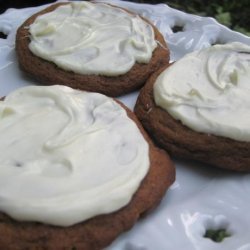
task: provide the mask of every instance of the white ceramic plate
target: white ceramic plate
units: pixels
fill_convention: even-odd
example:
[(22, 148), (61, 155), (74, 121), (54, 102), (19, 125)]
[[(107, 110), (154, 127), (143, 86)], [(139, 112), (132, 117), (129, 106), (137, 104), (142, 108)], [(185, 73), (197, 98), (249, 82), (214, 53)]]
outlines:
[[(106, 249), (113, 250), (214, 250), (250, 250), (250, 218), (248, 214), (250, 210), (250, 202), (249, 198), (250, 188), (250, 174), (243, 174), (220, 170), (199, 163), (175, 160), (177, 172), (176, 182), (172, 186), (158, 208), (145, 218), (140, 220), (129, 232), (123, 234)], [(148, 18), (157, 26), (164, 36), (168, 43), (171, 51), (171, 59), (176, 60), (180, 58), (186, 53), (209, 46), (216, 43), (225, 43), (233, 41), (239, 41), (250, 45), (250, 38), (230, 30), (219, 24), (213, 18), (204, 18), (187, 14), (171, 8), (163, 4), (157, 5), (139, 4), (116, 0), (100, 0), (123, 6)], [(0, 96), (4, 96), (16, 88), (35, 83), (19, 71), (14, 49), (14, 45), (16, 29), (27, 17), (45, 7), (41, 7), (22, 9), (10, 9), (0, 16), (0, 31), (8, 35), (7, 39), (0, 39)], [(226, 229), (231, 236), (224, 239), (221, 243), (217, 243), (203, 236), (207, 229)], [(119, 99), (132, 109), (138, 93), (136, 92), (122, 97)], [(181, 26), (183, 31), (175, 33), (171, 30), (175, 26)]]

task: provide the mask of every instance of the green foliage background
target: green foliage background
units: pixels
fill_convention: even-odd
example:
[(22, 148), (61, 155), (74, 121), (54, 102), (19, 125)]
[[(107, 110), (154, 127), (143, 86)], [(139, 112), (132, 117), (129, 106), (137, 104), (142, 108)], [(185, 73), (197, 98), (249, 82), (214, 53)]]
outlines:
[[(208, 16), (216, 18), (219, 22), (227, 26), (233, 30), (238, 31), (250, 36), (250, 0), (222, 0), (224, 1), (213, 0), (165, 0), (166, 5), (167, 3), (171, 7), (182, 10), (186, 12), (203, 16)], [(158, 3), (163, 3), (164, 1), (156, 1), (158, 0), (150, 1), (144, 1), (142, 0), (137, 2)]]

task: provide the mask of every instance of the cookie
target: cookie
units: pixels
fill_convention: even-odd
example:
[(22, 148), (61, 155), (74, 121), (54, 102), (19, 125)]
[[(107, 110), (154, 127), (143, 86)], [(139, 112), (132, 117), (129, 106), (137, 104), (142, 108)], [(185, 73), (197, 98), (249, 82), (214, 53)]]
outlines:
[[(4, 143), (9, 146), (1, 157), (0, 172), (1, 185), (0, 194), (1, 199), (0, 230), (2, 236), (0, 240), (0, 246), (5, 249), (101, 249), (110, 244), (117, 236), (131, 228), (138, 219), (156, 206), (161, 200), (169, 186), (174, 182), (175, 172), (173, 165), (166, 152), (156, 147), (150, 139), (133, 113), (121, 103), (96, 93), (83, 93), (63, 86), (37, 87), (33, 86), (20, 89), (4, 100), (5, 105), (0, 105), (1, 121), (1, 148)], [(87, 167), (87, 171), (92, 171), (98, 161), (102, 163), (103, 158), (106, 162), (105, 153), (110, 157), (117, 155), (116, 167), (111, 172), (108, 166), (97, 165), (100, 172), (83, 180), (79, 179), (81, 165)], [(10, 128), (24, 133), (10, 133), (5, 125), (28, 109), (31, 110), (25, 116), (26, 121), (20, 120), (19, 124)], [(75, 189), (84, 199), (77, 198), (71, 191), (72, 187), (67, 183), (72, 179), (72, 184), (90, 187), (85, 192), (91, 191), (88, 195), (82, 194), (80, 188)], [(90, 147), (100, 143), (101, 138), (105, 139), (105, 133), (112, 133), (108, 140), (103, 140), (105, 145)], [(134, 124), (129, 129), (131, 134), (123, 135), (124, 130), (127, 122)], [(107, 212), (119, 203), (125, 198), (126, 204), (111, 212)], [(138, 173), (140, 177), (135, 192), (131, 193), (134, 181), (138, 179)], [(110, 149), (109, 142), (115, 142), (111, 156), (106, 150)], [(46, 137), (46, 141), (41, 150), (36, 150), (37, 146)], [(78, 107), (83, 108), (84, 117), (78, 117)], [(88, 159), (94, 150), (99, 155), (93, 159)], [(90, 145), (83, 144), (82, 148), (78, 148), (81, 138)], [(126, 146), (134, 137), (138, 138), (127, 149)], [(82, 210), (73, 208), (81, 203), (85, 204)], [(58, 196), (54, 194), (59, 186), (63, 191)], [(50, 132), (54, 130), (54, 126), (59, 128), (59, 135)], [(46, 120), (49, 116), (53, 121), (48, 121), (50, 129), (47, 129)], [(17, 152), (16, 148), (21, 140), (25, 140)], [(80, 131), (78, 126), (74, 126), (78, 121), (83, 124)], [(66, 122), (67, 126), (63, 126), (62, 131), (59, 121)], [(95, 209), (103, 211), (91, 217)], [(40, 129), (34, 129), (33, 122), (39, 124)], [(110, 182), (109, 175), (114, 175), (115, 182)], [(87, 163), (93, 160), (93, 166), (89, 169)], [(133, 166), (134, 162), (138, 164), (134, 171), (130, 172)], [(28, 149), (29, 154), (25, 156), (22, 151)], [(71, 162), (75, 163), (80, 156), (80, 162), (71, 166)], [(78, 222), (75, 217), (87, 218)], [(127, 175), (125, 183), (119, 181)], [(14, 105), (22, 102), (20, 109)], [(114, 133), (117, 125), (120, 131)], [(44, 151), (44, 158), (41, 158), (41, 151)], [(88, 115), (96, 117), (90, 120)], [(128, 194), (132, 195), (130, 199), (126, 198)], [(93, 202), (99, 206), (90, 206)], [(125, 120), (118, 120), (125, 115)], [(78, 169), (76, 176), (73, 169)], [(108, 124), (114, 124), (114, 128), (110, 125), (108, 130)], [(16, 153), (11, 154), (13, 147)], [(86, 98), (83, 102), (78, 98)], [(33, 153), (37, 157), (32, 160)], [(46, 168), (48, 160), (50, 168)], [(83, 216), (86, 212), (90, 217)], [(64, 120), (65, 116), (72, 118)], [(103, 127), (101, 121), (107, 124)], [(28, 175), (33, 178), (25, 179)], [(74, 96), (72, 101), (71, 96), (72, 92)], [(115, 161), (112, 158), (110, 165)], [(18, 199), (17, 204), (13, 198)], [(24, 201), (26, 205), (22, 207)], [(56, 110), (51, 108), (55, 106)], [(86, 210), (86, 206), (90, 208)]]
[[(97, 3), (83, 2), (77, 3), (57, 3), (35, 14), (25, 21), (17, 31), (16, 40), (16, 50), (20, 67), (24, 71), (44, 85), (52, 85), (57, 84), (69, 86), (78, 89), (97, 92), (105, 94), (109, 96), (117, 96), (125, 94), (137, 89), (144, 85), (149, 76), (163, 65), (168, 64), (169, 60), (169, 51), (163, 37), (155, 27), (143, 18), (126, 10), (106, 4)], [(79, 14), (83, 20), (73, 19), (75, 25), (71, 27), (69, 21), (61, 31), (57, 26), (64, 22), (60, 18), (44, 27), (45, 19), (35, 24), (39, 17), (40, 17), (66, 6), (72, 6), (67, 11), (62, 10), (58, 16), (64, 17), (64, 13), (70, 12), (75, 10), (76, 16), (80, 8), (87, 10), (86, 13)], [(95, 22), (99, 22), (97, 32), (100, 28), (103, 22), (107, 27), (107, 31), (97, 33), (94, 29)], [(73, 51), (82, 43), (86, 42), (86, 48), (84, 46), (78, 51)], [(38, 45), (31, 45), (31, 42), (35, 43), (39, 38)], [(125, 24), (119, 23), (123, 17)], [(49, 36), (51, 34), (55, 37), (55, 41)], [(31, 31), (35, 35), (32, 40)], [(84, 37), (78, 37), (79, 32)], [(60, 41), (65, 41), (63, 46)], [(94, 36), (100, 33), (100, 37)], [(74, 41), (69, 40), (72, 36)], [(89, 9), (94, 11), (88, 13)], [(95, 14), (95, 18), (90, 18)], [(91, 32), (93, 22), (93, 32)], [(41, 49), (40, 46), (46, 46)], [(69, 49), (74, 52), (68, 52)], [(94, 39), (95, 45), (92, 44)], [(82, 26), (85, 21), (87, 23)], [(75, 57), (71, 57), (73, 53)]]
[(239, 171), (250, 171), (250, 151), (249, 128), (249, 121), (247, 121), (247, 115), (249, 107), (249, 78), (246, 77), (249, 72), (249, 46), (238, 43), (232, 43), (224, 45), (217, 45), (207, 49), (189, 54), (171, 65), (160, 70), (151, 77), (141, 91), (135, 107), (135, 112), (144, 127), (157, 143), (166, 150), (173, 156), (179, 158), (195, 160), (222, 168)]

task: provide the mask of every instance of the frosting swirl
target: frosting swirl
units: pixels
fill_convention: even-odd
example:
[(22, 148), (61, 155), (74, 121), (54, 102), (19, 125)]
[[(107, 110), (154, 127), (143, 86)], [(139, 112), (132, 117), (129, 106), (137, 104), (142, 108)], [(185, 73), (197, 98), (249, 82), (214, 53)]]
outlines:
[(6, 213), (15, 219), (41, 222), (61, 226), (68, 226), (83, 221), (96, 215), (113, 212), (128, 204), (130, 200), (148, 171), (149, 166), (148, 145), (136, 125), (127, 115), (126, 111), (112, 99), (100, 94), (77, 91), (64, 86), (31, 86), (19, 89), (7, 96), (5, 100), (0, 102), (0, 210)]
[(60, 6), (53, 11), (42, 15), (36, 18), (29, 28), (30, 36), (31, 41), (29, 45), (30, 50), (36, 55), (44, 59), (52, 62), (61, 68), (81, 74), (98, 74), (110, 76), (115, 76), (127, 73), (136, 62), (143, 63), (148, 63), (152, 57), (152, 53), (157, 45), (154, 36), (154, 32), (152, 26), (143, 20), (137, 15), (131, 14), (119, 8), (105, 4), (84, 2), (74, 2)]
[(250, 104), (250, 46), (236, 42), (223, 45), (218, 45), (199, 51), (188, 54), (160, 74), (154, 86), (154, 97), (156, 104), (164, 109), (176, 119), (180, 120), (185, 125), (196, 131), (226, 137), (240, 141), (250, 141), (250, 118), (249, 114)]

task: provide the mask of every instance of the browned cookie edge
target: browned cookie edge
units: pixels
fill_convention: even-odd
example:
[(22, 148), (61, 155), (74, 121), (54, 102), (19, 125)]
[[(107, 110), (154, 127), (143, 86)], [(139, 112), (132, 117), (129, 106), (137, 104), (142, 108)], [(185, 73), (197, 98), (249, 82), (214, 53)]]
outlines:
[(153, 96), (153, 86), (159, 74), (168, 67), (164, 67), (152, 75), (140, 93), (135, 106), (135, 112), (137, 116), (142, 123), (144, 127), (157, 143), (169, 153), (173, 156), (185, 159), (197, 160), (201, 162), (210, 164), (221, 168), (240, 171), (250, 171), (250, 142), (241, 142), (221, 136), (217, 136), (210, 134), (196, 132), (184, 125), (178, 120), (174, 119), (169, 113), (155, 104)]
[(171, 161), (166, 152), (156, 147), (145, 132), (137, 118), (129, 109), (119, 102), (118, 102), (126, 110), (129, 117), (136, 123), (144, 137), (149, 144), (150, 160), (150, 168), (148, 173), (142, 182), (139, 188), (128, 205), (116, 212), (109, 214), (97, 216), (82, 223), (69, 227), (57, 227), (39, 223), (27, 222), (19, 222), (14, 220), (0, 212), (0, 232), (2, 236), (0, 238), (0, 247), (4, 249), (73, 249), (90, 250), (101, 249), (109, 244), (119, 235), (123, 232), (129, 230), (141, 216), (149, 211), (159, 203), (168, 188), (173, 182), (175, 178), (175, 169)]
[(30, 38), (29, 37), (29, 27), (39, 15), (52, 11), (61, 5), (68, 4), (70, 3), (58, 3), (52, 5), (45, 9), (35, 14), (29, 18), (18, 28), (16, 38), (16, 50), (20, 68), (25, 72), (40, 82), (45, 85), (52, 85), (56, 84), (69, 86), (76, 89), (102, 93), (109, 96), (119, 96), (133, 91), (143, 86), (150, 75), (164, 65), (169, 64), (169, 51), (163, 37), (156, 27), (146, 20), (153, 27), (155, 34), (155, 38), (158, 42), (158, 46), (154, 51), (151, 59), (148, 64), (140, 63), (136, 63), (128, 73), (115, 77), (111, 77), (100, 75), (82, 75), (70, 71), (66, 71), (56, 66), (55, 64), (38, 57), (33, 54), (29, 49)]

